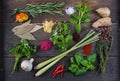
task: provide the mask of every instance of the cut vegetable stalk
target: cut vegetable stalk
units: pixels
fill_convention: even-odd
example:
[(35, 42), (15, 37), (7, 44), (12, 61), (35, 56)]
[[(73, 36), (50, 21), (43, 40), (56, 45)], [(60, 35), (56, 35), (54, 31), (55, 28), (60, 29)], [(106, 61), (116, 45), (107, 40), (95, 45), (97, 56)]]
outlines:
[(43, 74), (45, 72), (55, 64), (65, 56), (62, 57), (57, 59), (46, 66), (40, 70), (35, 74), (35, 76), (39, 76)]
[(22, 56), (23, 55), (20, 54), (16, 55), (15, 62), (14, 64), (12, 73), (15, 73), (13, 72), (17, 71), (17, 69), (18, 63)]
[[(38, 71), (37, 73), (34, 75), (39, 76), (43, 74), (45, 72), (55, 64), (69, 53), (83, 46), (87, 45), (87, 44), (90, 44), (97, 41), (97, 40), (99, 40), (99, 34), (94, 35), (94, 31), (92, 30), (79, 42), (75, 45), (73, 47), (66, 51), (67, 51), (60, 54), (61, 54), (54, 57), (45, 61), (39, 64), (35, 67), (35, 69), (39, 69), (42, 68), (41, 70)], [(45, 67), (44, 67), (45, 66)], [(42, 67), (43, 67), (43, 68)]]

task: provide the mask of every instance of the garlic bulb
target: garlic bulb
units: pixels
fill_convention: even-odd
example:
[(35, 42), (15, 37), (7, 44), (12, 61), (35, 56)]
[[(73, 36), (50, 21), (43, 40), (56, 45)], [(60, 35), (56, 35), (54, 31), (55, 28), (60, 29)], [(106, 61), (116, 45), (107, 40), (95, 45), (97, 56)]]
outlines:
[(69, 7), (65, 9), (66, 14), (69, 15), (73, 14), (75, 11), (74, 7)]
[(33, 64), (32, 64), (34, 60), (32, 57), (30, 60), (24, 60), (21, 64), (21, 68), (25, 71), (31, 71), (33, 67)]

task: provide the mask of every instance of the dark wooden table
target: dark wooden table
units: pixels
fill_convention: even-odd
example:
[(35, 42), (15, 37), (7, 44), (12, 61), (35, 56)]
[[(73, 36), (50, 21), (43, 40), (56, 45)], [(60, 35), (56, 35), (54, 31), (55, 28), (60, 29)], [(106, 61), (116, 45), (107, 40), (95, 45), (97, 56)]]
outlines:
[[(46, 72), (46, 73), (39, 77), (35, 77), (34, 75), (36, 71), (28, 72), (23, 72), (20, 68), (19, 71), (13, 74), (11, 74), (12, 67), (14, 62), (14, 56), (9, 53), (9, 51), (12, 47), (12, 44), (15, 42), (19, 42), (20, 39), (13, 35), (13, 34), (11, 31), (12, 28), (16, 25), (18, 25), (18, 23), (15, 23), (15, 21), (14, 17), (11, 17), (12, 13), (11, 9), (22, 7), (25, 7), (26, 4), (37, 4), (49, 2), (56, 2), (65, 1), (66, 3), (65, 7), (62, 9), (64, 10), (66, 6), (74, 6), (74, 5), (79, 3), (81, 1), (79, 0), (2, 0), (4, 1), (0, 3), (0, 81), (62, 81), (60, 80), (65, 81), (120, 81), (119, 74), (120, 70), (119, 69), (120, 50), (119, 38), (120, 30), (120, 20), (119, 13), (120, 15), (119, 4), (120, 4), (119, 0), (88, 0), (89, 4), (89, 6), (93, 11), (91, 15), (90, 16), (92, 20), (92, 22), (100, 18), (94, 11), (97, 8), (101, 7), (106, 6), (110, 8), (112, 12), (111, 15), (113, 24), (111, 27), (114, 39), (112, 49), (110, 53), (108, 63), (106, 69), (107, 67), (106, 73), (103, 75), (98, 73), (97, 75), (97, 70), (91, 72), (87, 72), (87, 73), (78, 77), (77, 77), (73, 75), (68, 71), (65, 71), (65, 73), (63, 79), (61, 79), (58, 77), (57, 77), (54, 79), (51, 78), (51, 73), (52, 73), (54, 68), (59, 64), (64, 63), (65, 63), (67, 67), (69, 64), (69, 58), (74, 52), (73, 52), (56, 65), (51, 69)], [(31, 57), (35, 58), (34, 66), (35, 65), (44, 60), (56, 55), (60, 53), (60, 51), (57, 51), (54, 47), (53, 49), (46, 52), (43, 52), (39, 51)], [(46, 18), (49, 20), (54, 20), (61, 21), (66, 20), (66, 22), (69, 18), (69, 16), (65, 15), (64, 16), (56, 15), (44, 15), (40, 16), (41, 15), (37, 16), (33, 19), (32, 20), (33, 23), (40, 23), (46, 19)], [(39, 45), (40, 41), (44, 39), (49, 38), (50, 35), (49, 35), (45, 33), (40, 30), (33, 34), (37, 37), (38, 40), (36, 41), (30, 41), (31, 44)], [(91, 26), (90, 22), (86, 27), (91, 27)], [(21, 60), (26, 59), (24, 58), (20, 60), (23, 61)], [(3, 15), (2, 13), (3, 11)]]

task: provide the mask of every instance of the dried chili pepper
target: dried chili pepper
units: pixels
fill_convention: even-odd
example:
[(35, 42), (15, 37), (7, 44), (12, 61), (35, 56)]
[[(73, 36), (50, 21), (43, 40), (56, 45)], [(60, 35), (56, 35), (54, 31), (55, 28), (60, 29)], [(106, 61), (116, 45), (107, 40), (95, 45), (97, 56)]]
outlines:
[(57, 66), (57, 67), (54, 71), (52, 75), (52, 79), (53, 78), (59, 74), (61, 74), (61, 78), (62, 78), (64, 69), (64, 66), (62, 65), (61, 65)]
[(91, 54), (92, 44), (87, 44), (89, 45), (85, 45), (83, 48), (83, 53), (87, 55), (90, 55)]
[(21, 23), (22, 22), (27, 21), (29, 17), (28, 16), (26, 13), (20, 13), (16, 15), (16, 21)]

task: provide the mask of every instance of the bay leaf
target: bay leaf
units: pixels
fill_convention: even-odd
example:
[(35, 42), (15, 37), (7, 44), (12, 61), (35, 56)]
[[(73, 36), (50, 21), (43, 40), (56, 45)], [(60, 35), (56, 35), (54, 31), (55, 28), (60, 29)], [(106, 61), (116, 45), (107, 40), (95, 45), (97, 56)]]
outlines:
[(36, 40), (36, 38), (29, 32), (19, 35), (15, 35), (18, 36), (20, 38), (26, 39), (29, 40)]
[(29, 32), (33, 33), (37, 31), (43, 27), (39, 25), (37, 25)]
[(14, 27), (12, 30), (13, 31), (15, 35), (19, 35), (23, 34), (27, 32), (30, 32), (35, 26), (35, 24), (30, 24), (30, 20), (20, 25)]

